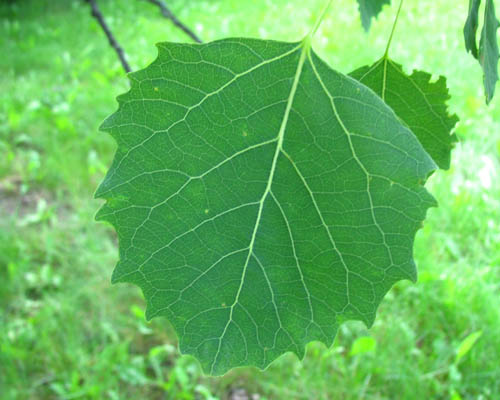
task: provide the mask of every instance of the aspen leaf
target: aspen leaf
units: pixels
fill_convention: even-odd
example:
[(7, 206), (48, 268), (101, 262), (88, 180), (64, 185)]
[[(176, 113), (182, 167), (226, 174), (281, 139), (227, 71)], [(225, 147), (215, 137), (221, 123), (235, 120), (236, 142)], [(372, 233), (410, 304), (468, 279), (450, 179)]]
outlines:
[(313, 52), (308, 41), (289, 43), (238, 38), (223, 40), (201, 45), (166, 43), (158, 44), (159, 56), (148, 68), (130, 74), (131, 90), (118, 98), (119, 108), (101, 126), (117, 140), (116, 158), (95, 196), (106, 200), (96, 219), (109, 221), (119, 234), (119, 261), (113, 274), (113, 282), (131, 282), (142, 288), (147, 303), (146, 318), (166, 316), (178, 334), (180, 351), (197, 357), (206, 373), (219, 376), (234, 367), (250, 365), (262, 368), (287, 351), (303, 357), (306, 343), (317, 340), (331, 346), (340, 323), (353, 318), (371, 326), (379, 303), (394, 283), (402, 279), (417, 279), (412, 253), (414, 237), (434, 199), (422, 185), (437, 167), (412, 132), (374, 92), (357, 81), (330, 68)]

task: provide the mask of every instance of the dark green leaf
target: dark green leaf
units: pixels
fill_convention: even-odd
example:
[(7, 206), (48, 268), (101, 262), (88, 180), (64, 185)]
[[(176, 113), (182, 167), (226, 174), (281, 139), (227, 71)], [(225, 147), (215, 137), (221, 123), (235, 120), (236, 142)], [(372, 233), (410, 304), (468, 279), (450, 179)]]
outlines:
[(370, 27), (372, 18), (376, 18), (381, 11), (384, 4), (390, 4), (390, 0), (358, 0), (359, 8), (362, 24), (365, 30), (368, 31)]
[(371, 66), (364, 66), (351, 73), (350, 75), (372, 89), (393, 109), (396, 114), (414, 133), (424, 148), (428, 152), (439, 167), (447, 170), (450, 165), (450, 154), (456, 140), (455, 136), (450, 133), (458, 121), (457, 115), (448, 115), (446, 102), (449, 98), (448, 90), (446, 84), (446, 79), (442, 76), (435, 82), (431, 82), (431, 75), (422, 71), (413, 71), (412, 75), (407, 75), (397, 63), (385, 56)]
[(486, 103), (489, 103), (493, 97), (495, 90), (496, 83), (498, 80), (498, 67), (499, 51), (497, 39), (497, 31), (499, 24), (495, 14), (494, 4), (492, 0), (486, 0), (485, 12), (484, 17), (484, 22), (481, 34), (479, 49), (479, 60), (482, 66), (484, 74), (484, 83), (486, 99)]
[(468, 51), (477, 59), (478, 57), (477, 42), (478, 16), (478, 12), (481, 0), (469, 0), (469, 10), (467, 19), (463, 30), (466, 49)]
[(178, 333), (181, 352), (196, 356), (205, 371), (219, 376), (235, 366), (252, 365), (262, 368), (288, 350), (302, 357), (306, 343), (317, 339), (331, 346), (339, 324), (353, 318), (372, 325), (380, 300), (397, 280), (417, 278), (412, 253), (413, 241), (429, 207), (436, 203), (423, 185), (436, 166), (409, 129), (401, 123), (390, 108), (366, 86), (331, 69), (313, 53), (308, 42), (290, 43), (244, 39), (228, 39), (202, 45), (160, 43), (158, 60), (145, 69), (131, 74), (131, 91), (119, 97), (119, 108), (101, 127), (112, 134), (119, 146), (112, 166), (96, 195), (107, 200), (96, 218), (111, 222), (118, 232), (120, 260), (113, 274), (113, 282), (133, 282), (142, 288), (147, 302), (147, 317), (166, 316)]

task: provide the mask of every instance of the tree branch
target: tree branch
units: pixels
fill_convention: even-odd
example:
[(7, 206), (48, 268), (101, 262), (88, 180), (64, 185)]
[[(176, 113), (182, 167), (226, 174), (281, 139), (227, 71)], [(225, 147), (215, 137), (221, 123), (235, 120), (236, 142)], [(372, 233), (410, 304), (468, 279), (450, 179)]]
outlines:
[(103, 16), (98, 7), (96, 0), (84, 0), (90, 5), (92, 10), (91, 14), (98, 22), (105, 33), (108, 39), (109, 43), (113, 48), (116, 52), (124, 69), (127, 73), (131, 72), (131, 68), (127, 61), (123, 48), (119, 44), (115, 38), (109, 27), (106, 23)]
[(193, 40), (198, 43), (202, 43), (202, 40), (188, 27), (179, 20), (170, 10), (162, 0), (146, 0), (160, 8), (162, 15), (166, 18), (171, 20), (173, 24), (186, 33)]

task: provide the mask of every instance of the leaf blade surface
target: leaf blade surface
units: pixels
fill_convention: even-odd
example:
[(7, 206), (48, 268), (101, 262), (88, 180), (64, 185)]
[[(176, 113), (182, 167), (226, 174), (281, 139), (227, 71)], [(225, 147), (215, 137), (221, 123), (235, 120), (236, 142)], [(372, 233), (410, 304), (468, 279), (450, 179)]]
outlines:
[(96, 196), (108, 200), (96, 218), (110, 222), (118, 232), (120, 260), (113, 274), (113, 282), (133, 282), (142, 288), (147, 302), (147, 317), (167, 316), (178, 334), (181, 352), (195, 355), (206, 372), (217, 376), (236, 366), (251, 365), (263, 368), (284, 352), (291, 351), (302, 357), (306, 343), (317, 339), (331, 346), (339, 324), (348, 319), (359, 319), (370, 325), (382, 298), (396, 280), (417, 278), (412, 256), (413, 238), (434, 200), (422, 186), (436, 166), (414, 136), (373, 92), (354, 80), (331, 69), (304, 44), (242, 39), (228, 39), (201, 45), (167, 43), (159, 45), (159, 58), (150, 66), (131, 75), (132, 90), (119, 98), (120, 107), (101, 127), (112, 134), (118, 144), (115, 160)]
[(498, 62), (500, 55), (498, 46), (497, 31), (500, 24), (496, 16), (493, 0), (486, 0), (485, 4), (483, 22), (479, 43), (479, 50), (477, 44), (477, 34), (479, 14), (479, 8), (482, 0), (469, 0), (469, 6), (468, 15), (463, 29), (466, 51), (471, 53), (473, 57), (477, 59), (483, 71), (483, 83), (485, 94), (486, 104), (489, 104), (494, 95), (496, 84), (498, 80)]
[(435, 82), (431, 82), (432, 75), (423, 71), (414, 70), (411, 75), (407, 75), (399, 65), (386, 56), (370, 66), (364, 66), (348, 74), (372, 89), (393, 109), (396, 114), (411, 130), (417, 137), (424, 148), (431, 156), (436, 164), (443, 169), (450, 169), (451, 152), (457, 140), (455, 135), (450, 133), (458, 121), (458, 116), (448, 114), (446, 102), (450, 98), (446, 84), (446, 79), (442, 76)]
[(497, 31), (500, 24), (496, 17), (493, 0), (486, 0), (484, 19), (483, 27), (481, 33), (479, 48), (479, 61), (483, 69), (483, 79), (485, 91), (486, 103), (488, 104), (492, 99), (494, 95), (496, 84), (498, 81), (498, 68), (499, 52), (497, 35)]
[(363, 27), (365, 31), (369, 31), (371, 24), (372, 18), (376, 18), (381, 11), (383, 6), (387, 4), (390, 4), (390, 0), (358, 0), (359, 10)]
[(478, 58), (477, 40), (478, 18), (478, 13), (481, 0), (469, 0), (469, 6), (468, 15), (463, 29), (465, 46), (466, 46), (466, 50), (472, 54), (474, 58)]

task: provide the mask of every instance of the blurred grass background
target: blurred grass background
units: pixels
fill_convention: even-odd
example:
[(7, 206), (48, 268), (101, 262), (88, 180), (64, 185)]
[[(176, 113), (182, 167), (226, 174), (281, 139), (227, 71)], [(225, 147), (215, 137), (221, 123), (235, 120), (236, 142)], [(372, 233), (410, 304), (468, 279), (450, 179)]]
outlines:
[[(392, 58), (406, 66), (447, 76), (452, 97), (449, 107), (462, 118), (457, 130), (460, 140), (454, 153), (451, 170), (432, 177), (428, 185), (441, 207), (430, 210), (425, 226), (417, 235), (415, 256), (419, 269), (419, 283), (399, 282), (380, 307), (376, 324), (369, 330), (359, 323), (344, 324), (332, 349), (312, 343), (302, 363), (291, 355), (284, 355), (263, 372), (250, 368), (236, 369), (220, 379), (204, 377), (195, 359), (178, 354), (175, 334), (164, 319), (145, 322), (143, 298), (136, 287), (125, 285), (110, 286), (110, 276), (117, 258), (117, 244), (112, 228), (92, 221), (100, 203), (92, 195), (110, 163), (116, 146), (111, 137), (98, 131), (99, 123), (118, 106), (113, 98), (127, 89), (127, 80), (116, 57), (83, 0), (24, 0), (0, 3), (0, 399), (234, 399), (500, 399), (500, 91), (489, 107), (484, 106), (480, 67), (464, 50), (461, 33), (468, 2), (422, 0), (405, 4), (391, 51)], [(321, 8), (323, 1), (273, 0), (169, 0), (169, 7), (206, 41), (229, 36), (246, 36), (300, 41)], [(397, 4), (385, 8), (368, 36), (362, 31), (355, 1), (336, 2), (316, 38), (315, 48), (334, 68), (346, 73), (359, 66), (370, 63), (382, 56)], [(151, 5), (145, 1), (100, 0), (101, 10), (127, 53), (134, 70), (145, 66), (156, 57), (155, 42), (189, 40)]]

